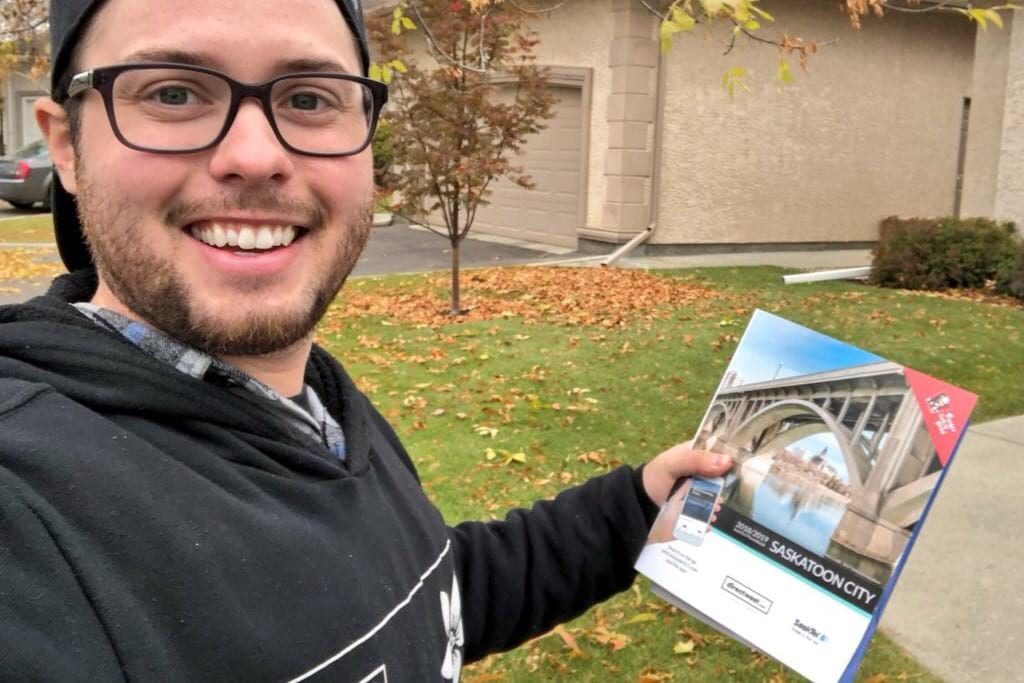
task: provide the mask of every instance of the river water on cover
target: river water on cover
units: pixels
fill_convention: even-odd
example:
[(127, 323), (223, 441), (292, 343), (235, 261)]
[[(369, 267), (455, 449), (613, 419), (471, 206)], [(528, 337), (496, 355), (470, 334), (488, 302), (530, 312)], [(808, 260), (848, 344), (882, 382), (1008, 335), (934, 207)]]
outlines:
[(739, 481), (729, 502), (730, 507), (760, 524), (821, 556), (825, 555), (830, 540), (845, 510), (845, 504), (829, 493), (816, 492), (795, 484), (770, 471), (770, 461), (762, 457), (753, 457), (745, 462), (740, 470)]

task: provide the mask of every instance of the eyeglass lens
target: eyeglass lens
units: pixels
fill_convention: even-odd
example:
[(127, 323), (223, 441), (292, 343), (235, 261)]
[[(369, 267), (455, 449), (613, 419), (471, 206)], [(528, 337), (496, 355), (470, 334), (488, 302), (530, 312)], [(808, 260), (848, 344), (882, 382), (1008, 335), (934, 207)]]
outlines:
[[(125, 140), (136, 146), (159, 151), (183, 151), (207, 146), (220, 135), (230, 110), (231, 88), (227, 81), (215, 75), (185, 69), (145, 68), (121, 72), (113, 82), (112, 102), (116, 124)], [(270, 93), (271, 108), (278, 131), (287, 144), (299, 151), (321, 154), (343, 154), (361, 148), (369, 138), (371, 92), (363, 85), (354, 81), (330, 77), (294, 76), (275, 81)]]

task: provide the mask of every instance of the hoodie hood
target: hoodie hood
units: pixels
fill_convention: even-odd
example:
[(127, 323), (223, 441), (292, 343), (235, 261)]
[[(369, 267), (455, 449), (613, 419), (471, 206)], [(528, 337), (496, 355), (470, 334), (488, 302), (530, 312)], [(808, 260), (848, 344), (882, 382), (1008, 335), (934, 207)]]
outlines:
[(89, 267), (56, 278), (47, 294), (21, 304), (0, 307), (0, 378), (16, 379), (49, 386), (77, 403), (103, 415), (134, 417), (151, 421), (206, 424), (211, 430), (226, 430), (265, 451), (266, 445), (282, 441), (282, 433), (289, 438), (272, 450), (277, 465), (315, 476), (338, 477), (345, 469), (355, 474), (365, 466), (368, 450), (365, 399), (331, 356), (315, 346), (306, 369), (305, 381), (311, 385), (345, 432), (350, 461), (345, 465), (309, 454), (309, 438), (287, 424), (271, 407), (256, 399), (241, 398), (224, 386), (191, 377), (155, 359), (119, 335), (94, 323), (68, 304), (89, 300), (96, 290), (96, 271)]

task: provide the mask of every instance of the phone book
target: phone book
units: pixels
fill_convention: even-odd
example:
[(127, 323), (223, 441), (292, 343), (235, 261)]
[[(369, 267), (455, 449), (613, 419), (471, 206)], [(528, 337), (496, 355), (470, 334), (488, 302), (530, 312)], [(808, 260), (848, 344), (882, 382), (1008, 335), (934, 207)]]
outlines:
[[(766, 312), (756, 310), (698, 429), (693, 447), (732, 455), (736, 466), (722, 478), (681, 482), (664, 505), (635, 567), (655, 583), (655, 592), (719, 630), (772, 657), (815, 682), (851, 680), (967, 426), (977, 396)], [(718, 501), (721, 506), (713, 523), (709, 523)]]

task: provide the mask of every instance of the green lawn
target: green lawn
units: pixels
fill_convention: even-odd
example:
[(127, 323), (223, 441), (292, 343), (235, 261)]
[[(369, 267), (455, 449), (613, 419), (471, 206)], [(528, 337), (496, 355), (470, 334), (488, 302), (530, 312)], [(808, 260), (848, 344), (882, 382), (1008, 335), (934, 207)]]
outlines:
[(50, 242), (54, 241), (52, 218), (50, 214), (38, 214), (17, 217), (12, 219), (0, 220), (0, 242), (7, 243), (17, 242), (22, 243), (31, 243)]
[[(397, 428), (419, 468), (426, 489), (448, 520), (491, 518), (621, 463), (640, 463), (693, 433), (751, 311), (758, 306), (979, 393), (976, 421), (1024, 412), (1017, 368), (1024, 367), (1023, 309), (839, 283), (782, 286), (775, 267), (678, 271), (656, 276), (718, 296), (656, 295), (657, 288), (633, 280), (625, 297), (641, 303), (632, 313), (608, 313), (623, 302), (615, 297), (624, 271), (590, 269), (587, 274), (547, 272), (545, 284), (531, 290), (527, 270), (513, 283), (479, 294), (476, 318), (455, 323), (423, 315), (423, 294), (438, 293), (434, 307), (444, 306), (443, 275), (357, 280), (350, 282), (320, 328), (320, 336)], [(465, 681), (529, 681), (554, 679), (580, 681), (788, 681), (800, 677), (665, 606), (642, 583), (555, 633), (466, 670)], [(878, 634), (861, 669), (860, 680), (938, 680)], [(464, 287), (473, 301), (474, 275), (467, 275)]]

